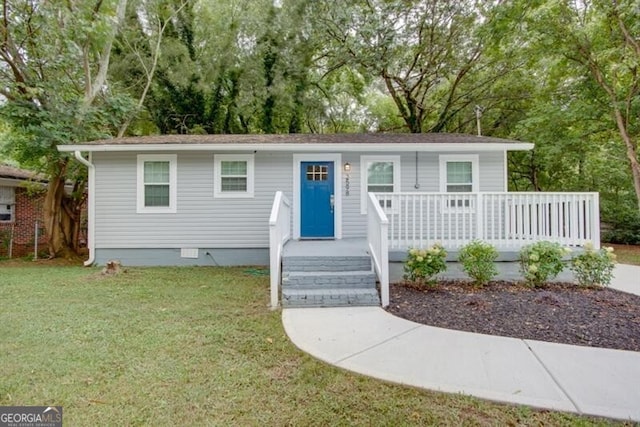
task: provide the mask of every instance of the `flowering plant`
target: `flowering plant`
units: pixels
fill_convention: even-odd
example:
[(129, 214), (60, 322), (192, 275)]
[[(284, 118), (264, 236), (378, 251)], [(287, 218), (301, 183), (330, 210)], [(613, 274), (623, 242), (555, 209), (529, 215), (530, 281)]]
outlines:
[(460, 251), (459, 260), (463, 269), (468, 276), (473, 279), (475, 285), (481, 287), (487, 284), (492, 278), (496, 276), (498, 272), (495, 263), (498, 256), (498, 251), (493, 245), (477, 240), (475, 240), (464, 246)]
[(613, 278), (613, 272), (616, 262), (616, 256), (612, 247), (608, 247), (602, 248), (596, 251), (591, 243), (587, 243), (584, 247), (584, 252), (574, 257), (570, 263), (570, 268), (574, 274), (576, 280), (580, 285), (591, 286), (599, 285), (600, 286), (608, 286)]
[(538, 287), (557, 276), (564, 268), (564, 263), (563, 258), (571, 253), (571, 249), (562, 247), (560, 244), (546, 241), (542, 241), (523, 247), (520, 252), (520, 270), (524, 277), (527, 284), (534, 287)]
[(426, 249), (421, 249), (413, 248), (408, 251), (407, 259), (404, 268), (404, 279), (415, 282), (421, 285), (428, 284), (432, 285), (435, 283), (434, 276), (446, 270), (446, 259), (447, 253), (439, 243), (437, 243)]

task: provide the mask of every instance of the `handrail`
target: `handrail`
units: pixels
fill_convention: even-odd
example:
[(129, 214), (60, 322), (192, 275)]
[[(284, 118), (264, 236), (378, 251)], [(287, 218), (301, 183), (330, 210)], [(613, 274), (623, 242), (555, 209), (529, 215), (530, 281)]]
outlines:
[(291, 221), (291, 204), (289, 200), (282, 191), (276, 191), (269, 220), (269, 240), (270, 262), (270, 299), (272, 309), (277, 309), (279, 301), (279, 287), (281, 280), (281, 264), (283, 248), (286, 242), (290, 239)]
[(389, 218), (389, 243), (391, 248), (402, 249), (427, 246), (437, 241), (454, 251), (475, 238), (491, 243), (502, 250), (516, 250), (525, 245), (542, 240), (553, 241), (567, 246), (580, 247), (589, 242), (598, 248), (600, 243), (599, 216), (599, 193), (555, 192), (487, 192), (465, 193), (375, 193), (376, 198)]
[(368, 193), (367, 242), (370, 253), (373, 260), (374, 268), (379, 280), (380, 286), (381, 302), (383, 307), (389, 306), (389, 273), (388, 250), (388, 229), (389, 221), (386, 215), (382, 209), (376, 197), (373, 193)]

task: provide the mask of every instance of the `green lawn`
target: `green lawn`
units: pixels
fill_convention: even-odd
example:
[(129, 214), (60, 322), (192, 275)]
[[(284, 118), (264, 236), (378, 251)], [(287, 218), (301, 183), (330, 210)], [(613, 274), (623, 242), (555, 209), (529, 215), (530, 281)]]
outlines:
[(431, 392), (389, 384), (334, 368), (305, 355), (290, 343), (281, 326), (280, 311), (268, 311), (268, 277), (243, 268), (133, 268), (116, 277), (102, 277), (98, 269), (0, 261), (0, 405), (63, 405), (66, 425), (508, 425), (589, 425), (606, 421), (486, 402), (475, 398)]
[(640, 246), (635, 245), (610, 245), (605, 243), (603, 246), (611, 246), (615, 249), (615, 253), (617, 256), (617, 261), (625, 264), (640, 265)]

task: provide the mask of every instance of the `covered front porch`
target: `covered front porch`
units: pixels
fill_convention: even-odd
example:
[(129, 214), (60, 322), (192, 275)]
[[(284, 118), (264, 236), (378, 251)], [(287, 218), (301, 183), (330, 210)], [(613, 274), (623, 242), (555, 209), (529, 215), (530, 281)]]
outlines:
[[(550, 241), (578, 249), (590, 241), (597, 249), (600, 243), (599, 214), (599, 201), (597, 193), (523, 193), (497, 192), (461, 193), (413, 193), (367, 193), (366, 239), (361, 242), (371, 258), (373, 269), (378, 279), (382, 306), (389, 305), (389, 254), (400, 254), (413, 247), (427, 247), (438, 241), (449, 253), (454, 253), (470, 241), (477, 239), (491, 243), (503, 253), (517, 253), (523, 246), (539, 241)], [(277, 192), (271, 212), (270, 225), (271, 305), (276, 308), (280, 299), (280, 291), (283, 247), (291, 236), (292, 205), (282, 192)]]

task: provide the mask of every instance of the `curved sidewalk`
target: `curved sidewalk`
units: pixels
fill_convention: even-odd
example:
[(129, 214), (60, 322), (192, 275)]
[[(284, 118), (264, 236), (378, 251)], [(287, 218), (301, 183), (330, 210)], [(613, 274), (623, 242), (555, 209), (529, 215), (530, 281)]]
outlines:
[[(304, 351), (328, 363), (366, 375), (394, 382), (433, 390), (471, 395), (482, 398), (537, 407), (629, 420), (640, 421), (640, 352), (635, 352), (576, 346), (471, 333), (422, 325), (396, 317), (377, 307), (346, 307), (342, 308), (304, 308), (283, 310), (283, 322), (286, 332), (294, 344)], [(611, 287), (640, 295), (640, 266), (617, 265)]]

